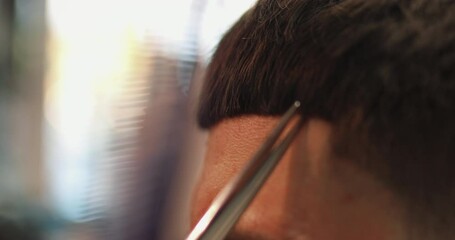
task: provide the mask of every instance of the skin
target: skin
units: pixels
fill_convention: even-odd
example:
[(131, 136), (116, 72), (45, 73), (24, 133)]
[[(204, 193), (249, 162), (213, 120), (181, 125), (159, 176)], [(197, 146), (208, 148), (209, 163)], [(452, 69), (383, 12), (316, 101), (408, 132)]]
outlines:
[[(401, 207), (390, 192), (367, 173), (331, 156), (330, 151), (330, 137), (332, 130), (331, 124), (314, 118), (305, 124), (277, 167), (230, 234), (229, 239), (261, 239), (348, 240), (382, 240), (406, 239), (403, 230)], [(244, 116), (225, 120), (213, 127), (210, 131), (204, 165), (200, 180), (195, 189), (192, 207), (192, 226), (194, 226), (206, 210), (215, 196), (226, 183), (233, 176), (243, 167), (274, 127), (280, 118), (257, 116)]]

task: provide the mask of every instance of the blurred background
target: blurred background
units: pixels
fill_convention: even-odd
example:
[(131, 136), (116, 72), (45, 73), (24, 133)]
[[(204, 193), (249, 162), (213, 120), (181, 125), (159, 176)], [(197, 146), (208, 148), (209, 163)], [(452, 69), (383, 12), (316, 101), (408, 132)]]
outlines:
[(190, 196), (204, 153), (205, 133), (197, 128), (195, 115), (198, 93), (205, 69), (216, 46), (222, 35), (255, 1), (249, 0), (0, 0), (0, 239), (63, 239), (67, 240), (130, 239), (183, 239), (189, 229), (189, 210)]

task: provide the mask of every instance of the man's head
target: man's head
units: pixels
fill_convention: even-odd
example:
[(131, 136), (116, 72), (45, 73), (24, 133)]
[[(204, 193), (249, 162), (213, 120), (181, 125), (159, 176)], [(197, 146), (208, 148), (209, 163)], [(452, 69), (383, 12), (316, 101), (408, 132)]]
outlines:
[(279, 116), (297, 99), (302, 103), (301, 116), (306, 123), (301, 133), (274, 174), (241, 220), (237, 229), (240, 234), (249, 235), (264, 233), (269, 236), (288, 238), (306, 237), (310, 239), (344, 239), (366, 237), (373, 239), (392, 239), (392, 234), (398, 239), (408, 235), (411, 239), (449, 236), (454, 237), (455, 219), (455, 162), (455, 60), (455, 4), (449, 0), (262, 0), (255, 7), (245, 14), (222, 39), (209, 67), (201, 97), (199, 120), (200, 126), (210, 129), (206, 166), (196, 196), (195, 218), (200, 215), (214, 195), (258, 147)]

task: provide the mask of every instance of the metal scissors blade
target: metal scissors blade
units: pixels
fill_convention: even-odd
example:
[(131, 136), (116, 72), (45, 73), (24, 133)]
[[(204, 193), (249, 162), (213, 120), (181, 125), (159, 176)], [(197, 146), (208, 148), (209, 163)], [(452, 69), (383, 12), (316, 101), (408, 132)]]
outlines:
[(300, 106), (300, 102), (296, 101), (284, 115), (275, 128), (246, 166), (225, 186), (215, 198), (206, 212), (185, 240), (213, 240), (224, 239), (261, 188), (297, 134), (301, 125), (301, 121), (291, 127), (279, 143), (277, 141), (291, 121), (292, 117), (296, 115), (297, 111)]

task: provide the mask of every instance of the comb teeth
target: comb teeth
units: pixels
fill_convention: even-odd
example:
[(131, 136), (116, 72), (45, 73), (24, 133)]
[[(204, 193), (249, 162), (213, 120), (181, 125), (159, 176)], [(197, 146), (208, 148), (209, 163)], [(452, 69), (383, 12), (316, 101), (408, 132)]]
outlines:
[(119, 92), (111, 108), (110, 123), (106, 128), (107, 132), (105, 147), (98, 159), (97, 166), (93, 166), (91, 185), (86, 191), (86, 197), (81, 212), (83, 222), (87, 224), (84, 230), (96, 239), (128, 239), (123, 237), (127, 213), (125, 198), (132, 193), (137, 180), (138, 168), (136, 161), (140, 137), (140, 132), (144, 122), (146, 109), (150, 98), (150, 85), (148, 71), (152, 60), (148, 56), (148, 44), (144, 44), (142, 48), (130, 56), (134, 61), (134, 65), (125, 75), (127, 79), (120, 83)]
[[(177, 164), (183, 143), (183, 137), (186, 113), (186, 97), (182, 90), (182, 84), (178, 79), (179, 62), (176, 58), (160, 51), (160, 45), (155, 42), (150, 61), (150, 91), (146, 114), (144, 116), (145, 122), (142, 122), (142, 130), (139, 136), (138, 147), (135, 158), (136, 163), (130, 179), (131, 185), (120, 194), (126, 198), (122, 204), (123, 213), (121, 217), (124, 221), (122, 234), (122, 239), (155, 239), (159, 238), (163, 215), (166, 204), (166, 200), (174, 170)], [(121, 126), (129, 126), (129, 123), (122, 122)], [(135, 205), (130, 205), (133, 198)]]

